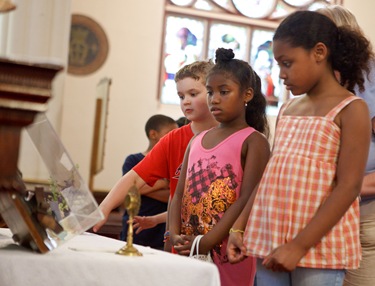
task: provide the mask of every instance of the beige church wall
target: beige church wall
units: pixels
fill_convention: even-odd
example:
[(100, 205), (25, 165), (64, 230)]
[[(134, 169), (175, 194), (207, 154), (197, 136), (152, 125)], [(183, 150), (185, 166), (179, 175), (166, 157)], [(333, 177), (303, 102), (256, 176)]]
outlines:
[(167, 114), (176, 119), (182, 114), (178, 108), (176, 113), (172, 110), (164, 111), (159, 109), (157, 98), (159, 68), (163, 19), (163, 10), (164, 0), (143, 1), (135, 0), (90, 0), (90, 4), (85, 0), (74, 0), (72, 4), (71, 13), (85, 15), (90, 17), (100, 24), (106, 33), (109, 43), (109, 53), (106, 61), (102, 67), (92, 74), (81, 76), (67, 74), (65, 81), (61, 137), (73, 160), (78, 165), (81, 174), (88, 183), (90, 168), (96, 94), (96, 86), (101, 79), (106, 77), (111, 79), (109, 108), (105, 146), (104, 169), (94, 178), (94, 190), (109, 190), (120, 177), (122, 164), (125, 156), (131, 153), (143, 151), (147, 148), (147, 140), (144, 130), (144, 124), (149, 117), (157, 112)]
[[(128, 1), (118, 0), (109, 2), (102, 0), (91, 0), (89, 6), (85, 0), (75, 0), (72, 4), (72, 13), (80, 13), (91, 17), (101, 24), (109, 39), (110, 49), (107, 61), (102, 68), (93, 74), (86, 76), (75, 76), (67, 75), (65, 83), (65, 92), (61, 135), (73, 159), (80, 167), (81, 174), (88, 180), (93, 128), (93, 113), (95, 102), (95, 87), (101, 78), (108, 77), (112, 79), (108, 121), (108, 126), (105, 149), (104, 170), (95, 177), (94, 188), (98, 190), (109, 190), (115, 183), (121, 175), (121, 167), (124, 159), (127, 154), (144, 150), (147, 144), (143, 128), (148, 117), (156, 113), (166, 114), (176, 119), (182, 115), (178, 106), (164, 105), (159, 104), (156, 98), (158, 85), (159, 68), (162, 43), (161, 39), (163, 24), (163, 0), (144, 1), (136, 0)], [(375, 7), (375, 1), (367, 0), (362, 0), (360, 6), (357, 0), (345, 0), (344, 4), (354, 12), (368, 37), (375, 40), (375, 32), (372, 28), (371, 21)], [(271, 130), (274, 130), (275, 117), (270, 117)]]
[(344, 6), (351, 10), (356, 17), (358, 22), (362, 28), (367, 37), (371, 40), (374, 46), (375, 44), (375, 31), (374, 27), (375, 21), (374, 17), (375, 5), (375, 1), (371, 0), (344, 0)]
[[(86, 15), (90, 17), (100, 24), (106, 33), (109, 43), (109, 53), (104, 65), (92, 74), (79, 76), (67, 74), (66, 69), (54, 80), (54, 98), (50, 103), (49, 117), (74, 162), (79, 165), (79, 170), (85, 181), (89, 183), (89, 174), (90, 168), (96, 94), (96, 86), (102, 78), (111, 78), (109, 109), (105, 147), (104, 168), (94, 179), (94, 190), (108, 191), (121, 176), (121, 167), (125, 156), (131, 153), (142, 151), (147, 148), (147, 141), (144, 131), (144, 125), (147, 119), (153, 114), (160, 113), (168, 115), (175, 119), (182, 116), (179, 106), (169, 105), (161, 105), (157, 99), (163, 30), (164, 0), (89, 0), (73, 0), (70, 5), (70, 13)], [(374, 42), (375, 34), (373, 27), (372, 13), (375, 9), (375, 1), (369, 0), (344, 0), (344, 5), (353, 11), (367, 36)], [(55, 49), (60, 45), (63, 50), (67, 48), (68, 43), (54, 37), (53, 41)], [(28, 152), (22, 152), (22, 158), (29, 162), (33, 162)], [(272, 132), (274, 128), (275, 116), (269, 118)], [(32, 177), (34, 173), (25, 172)]]

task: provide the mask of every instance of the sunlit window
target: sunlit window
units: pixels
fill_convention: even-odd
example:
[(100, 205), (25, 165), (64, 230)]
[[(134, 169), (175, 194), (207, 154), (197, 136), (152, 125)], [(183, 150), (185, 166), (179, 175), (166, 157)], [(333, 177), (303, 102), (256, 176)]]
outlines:
[(220, 47), (234, 49), (235, 57), (249, 62), (262, 79), (262, 91), (269, 104), (268, 114), (277, 113), (279, 107), (289, 96), (278, 77), (278, 67), (274, 60), (272, 49), (272, 40), (273, 34), (280, 21), (286, 16), (297, 10), (315, 10), (320, 7), (332, 4), (341, 4), (342, 0), (168, 0), (165, 6), (165, 30), (161, 65), (160, 88), (160, 101), (164, 104), (179, 104), (174, 78), (175, 73), (183, 66), (197, 60), (214, 59), (215, 50)]

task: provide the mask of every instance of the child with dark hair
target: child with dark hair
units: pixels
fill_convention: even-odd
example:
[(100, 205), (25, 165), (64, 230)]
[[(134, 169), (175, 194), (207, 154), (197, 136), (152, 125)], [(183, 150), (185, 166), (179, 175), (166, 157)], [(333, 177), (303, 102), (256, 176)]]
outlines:
[(183, 116), (179, 118), (176, 120), (176, 124), (177, 123), (179, 127), (181, 127), (189, 123), (189, 122), (185, 116)]
[[(92, 228), (96, 233), (107, 220), (110, 212), (124, 202), (124, 200), (130, 188), (135, 184), (141, 194), (160, 200), (165, 199), (165, 189), (160, 190), (160, 183), (164, 179), (168, 180), (170, 189), (166, 193), (173, 197), (179, 176), (185, 150), (192, 137), (202, 131), (217, 125), (217, 122), (209, 111), (206, 98), (207, 94), (205, 85), (207, 73), (214, 64), (210, 61), (198, 61), (184, 66), (175, 74), (175, 80), (177, 88), (177, 94), (180, 99), (180, 106), (183, 113), (190, 123), (171, 131), (159, 141), (145, 157), (145, 158), (122, 177), (111, 190), (99, 206), (103, 213), (105, 218)], [(168, 244), (168, 228), (165, 235)], [(167, 243), (166, 250), (170, 250)]]
[[(368, 109), (366, 103), (351, 92), (356, 84), (362, 90), (364, 81), (363, 70), (368, 71), (369, 43), (361, 34), (345, 27), (337, 27), (331, 19), (319, 13), (310, 11), (298, 11), (285, 18), (275, 32), (273, 40), (273, 48), (274, 56), (280, 67), (279, 77), (283, 80), (287, 90), (298, 96), (286, 102), (281, 108), (277, 122), (272, 154), (258, 187), (255, 198), (249, 201), (233, 228), (245, 230), (244, 237), (234, 233), (230, 234), (228, 249), (229, 260), (234, 263), (242, 260), (247, 256), (257, 256), (257, 286), (280, 285), (342, 285), (346, 269), (358, 268), (361, 256), (359, 234), (359, 209), (358, 200), (369, 148), (371, 130)], [(340, 82), (336, 79), (335, 70), (341, 74)]]
[(267, 139), (268, 131), (268, 125), (266, 117), (266, 100), (261, 91), (260, 79), (247, 62), (235, 58), (232, 50), (220, 48), (216, 52), (216, 64), (209, 72), (206, 83), (209, 108), (219, 125), (195, 136), (187, 148), (175, 195), (172, 200), (169, 214), (171, 241), (174, 248), (180, 255), (188, 255), (194, 238), (198, 235), (204, 235), (200, 241), (199, 253), (210, 253), (219, 270), (222, 286), (239, 285), (253, 285), (255, 270), (255, 259), (250, 257), (238, 264), (230, 264), (227, 257), (226, 250), (227, 239), (232, 225), (242, 211), (255, 187), (258, 183), (268, 160), (270, 151)]
[(126, 174), (130, 170), (147, 155), (160, 139), (170, 131), (178, 127), (180, 127), (176, 121), (170, 117), (165, 115), (157, 114), (150, 117), (147, 121), (145, 125), (145, 131), (148, 141), (149, 141), (148, 146), (146, 151), (129, 155), (126, 157), (122, 167), (122, 175)]
[[(162, 137), (174, 129), (178, 128), (178, 126), (174, 119), (168, 116), (160, 114), (157, 114), (150, 117), (145, 124), (145, 132), (148, 139), (148, 147), (146, 151), (128, 155), (126, 158), (122, 167), (122, 175), (124, 175), (140, 162), (152, 149)], [(145, 195), (141, 195), (141, 206), (138, 214), (140, 217), (157, 215), (166, 211), (169, 198), (169, 183), (164, 179), (164, 186), (162, 181), (160, 189), (167, 191), (163, 201), (152, 198)], [(165, 229), (165, 223), (161, 223), (141, 233), (140, 232), (136, 232), (133, 237), (133, 243), (140, 245), (149, 246), (153, 248), (162, 249), (164, 248), (164, 243), (163, 241)], [(128, 224), (129, 217), (126, 211), (124, 212), (122, 224), (122, 231), (120, 235), (120, 240), (127, 240)]]

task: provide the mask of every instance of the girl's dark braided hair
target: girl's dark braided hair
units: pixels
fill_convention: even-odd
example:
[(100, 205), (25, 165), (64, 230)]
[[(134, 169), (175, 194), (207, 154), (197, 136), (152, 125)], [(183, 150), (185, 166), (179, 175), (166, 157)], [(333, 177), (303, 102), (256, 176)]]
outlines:
[(254, 94), (252, 99), (247, 103), (246, 110), (246, 120), (249, 126), (250, 126), (269, 137), (269, 128), (266, 113), (266, 108), (267, 104), (264, 96), (261, 91), (261, 80), (257, 74), (247, 62), (234, 58), (234, 54), (232, 49), (217, 48), (216, 53), (216, 65), (210, 70), (209, 75), (215, 73), (223, 73), (229, 76), (239, 84), (240, 92), (243, 92), (250, 88), (253, 89)]

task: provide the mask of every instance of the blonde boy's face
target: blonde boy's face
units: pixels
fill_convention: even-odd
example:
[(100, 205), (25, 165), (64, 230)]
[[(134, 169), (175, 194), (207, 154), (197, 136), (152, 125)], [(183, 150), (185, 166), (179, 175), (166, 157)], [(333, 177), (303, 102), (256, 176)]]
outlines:
[(207, 99), (207, 91), (204, 83), (200, 80), (196, 80), (192, 78), (188, 77), (180, 80), (176, 83), (177, 88), (177, 92), (180, 99), (180, 106), (183, 113), (188, 120), (193, 121), (202, 121), (211, 115), (208, 108)]

